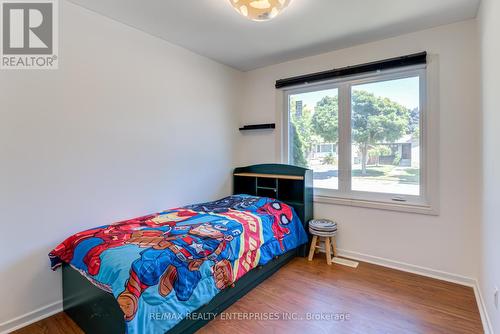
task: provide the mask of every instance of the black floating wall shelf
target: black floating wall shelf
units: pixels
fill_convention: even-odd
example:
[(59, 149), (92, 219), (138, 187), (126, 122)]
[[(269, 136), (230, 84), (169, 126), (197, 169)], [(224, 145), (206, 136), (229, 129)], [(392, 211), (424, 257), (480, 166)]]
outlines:
[(241, 131), (255, 130), (268, 129), (275, 129), (275, 123), (269, 123), (267, 124), (260, 124), (250, 125), (246, 125), (241, 128), (238, 129)]

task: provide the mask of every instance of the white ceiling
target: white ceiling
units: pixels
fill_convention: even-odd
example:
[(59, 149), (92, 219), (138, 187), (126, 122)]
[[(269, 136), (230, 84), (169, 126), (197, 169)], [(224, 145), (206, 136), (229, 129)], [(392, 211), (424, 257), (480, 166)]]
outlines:
[(242, 17), (231, 7), (228, 0), (70, 0), (72, 2), (213, 59), (219, 62), (241, 70), (249, 70), (289, 60), (347, 47), (354, 45), (475, 17), (480, 0), (292, 0), (290, 6), (280, 16), (268, 22), (253, 22)]

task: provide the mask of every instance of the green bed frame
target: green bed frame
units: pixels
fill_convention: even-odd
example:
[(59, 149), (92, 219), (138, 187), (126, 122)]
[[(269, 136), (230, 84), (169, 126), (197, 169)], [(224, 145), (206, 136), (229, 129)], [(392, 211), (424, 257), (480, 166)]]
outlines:
[[(266, 164), (237, 168), (234, 171), (233, 193), (255, 195), (276, 198), (293, 207), (307, 231), (307, 222), (313, 218), (313, 196), (312, 171), (307, 169), (294, 166), (275, 164)], [(122, 312), (112, 294), (96, 287), (77, 271), (68, 265), (63, 265), (63, 309), (86, 333), (99, 334), (120, 334), (125, 332), (125, 323)], [(257, 267), (238, 280), (233, 286), (222, 291), (210, 302), (196, 311), (197, 313), (214, 314), (219, 314), (282, 267), (296, 256), (305, 256), (307, 251), (307, 244), (272, 260), (265, 265)], [(185, 334), (194, 333), (211, 320), (199, 320), (185, 319), (166, 333), (171, 334)]]

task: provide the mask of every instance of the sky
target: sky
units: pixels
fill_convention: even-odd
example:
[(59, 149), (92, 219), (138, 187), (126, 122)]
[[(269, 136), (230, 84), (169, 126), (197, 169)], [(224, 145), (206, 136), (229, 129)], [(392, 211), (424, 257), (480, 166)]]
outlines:
[[(419, 106), (419, 77), (408, 78), (372, 83), (361, 85), (353, 86), (353, 90), (364, 90), (372, 93), (377, 96), (386, 97), (406, 107), (411, 110)], [(292, 95), (296, 101), (302, 100), (304, 104), (308, 106), (310, 110), (314, 110), (314, 107), (318, 101), (326, 95), (337, 96), (338, 92), (337, 89), (331, 89), (327, 90)]]

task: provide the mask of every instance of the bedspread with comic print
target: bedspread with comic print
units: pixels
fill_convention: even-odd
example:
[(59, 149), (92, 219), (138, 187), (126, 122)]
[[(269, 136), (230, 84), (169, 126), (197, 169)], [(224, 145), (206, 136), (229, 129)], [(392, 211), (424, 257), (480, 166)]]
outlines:
[(54, 270), (64, 262), (69, 264), (97, 286), (113, 294), (124, 314), (128, 333), (164, 333), (174, 326), (190, 313), (205, 305), (217, 294), (254, 268), (307, 242), (307, 237), (302, 224), (291, 207), (274, 199), (244, 195), (235, 195), (217, 201), (187, 206), (87, 230), (71, 236), (50, 252), (49, 256)]

